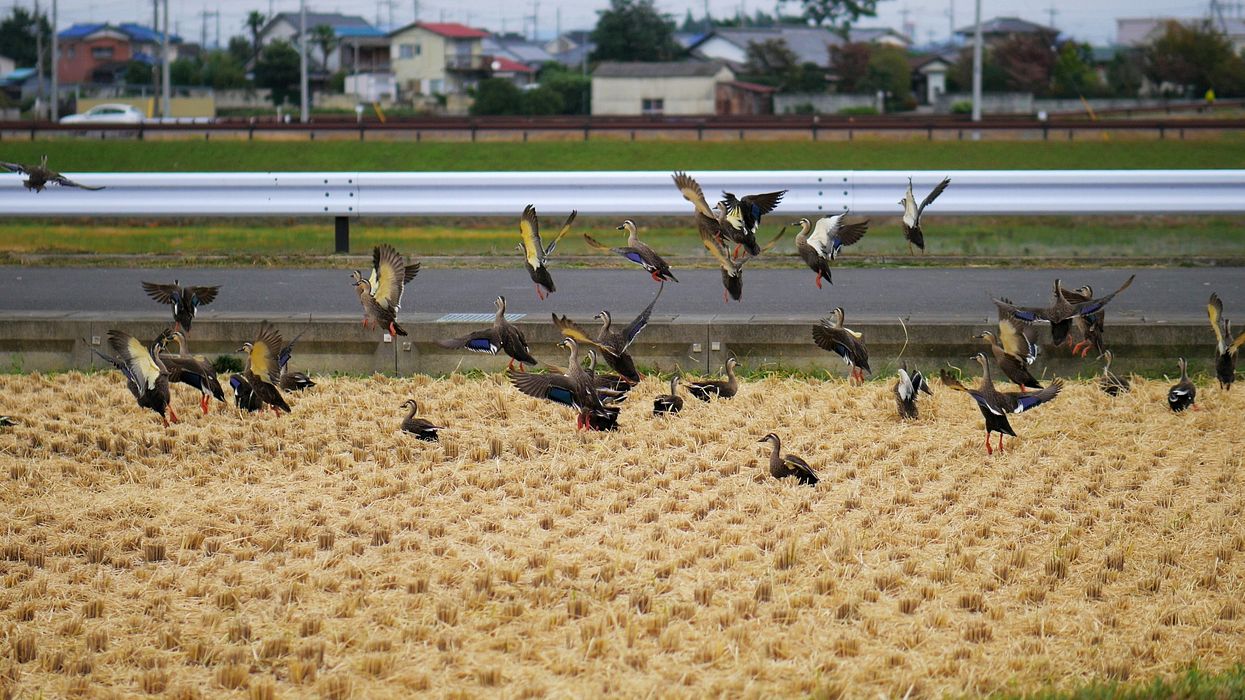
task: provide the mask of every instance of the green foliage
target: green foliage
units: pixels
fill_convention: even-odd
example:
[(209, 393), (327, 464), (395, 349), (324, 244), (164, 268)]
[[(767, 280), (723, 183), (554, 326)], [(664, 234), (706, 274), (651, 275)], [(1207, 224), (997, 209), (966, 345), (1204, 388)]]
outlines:
[(3, 47), (2, 53), (16, 62), (17, 67), (35, 67), (37, 59), (36, 25), (42, 36), (46, 59), (50, 52), (51, 28), (46, 14), (40, 14), (37, 19), (34, 14), (18, 4), (14, 4), (8, 16), (0, 21), (0, 47)]
[(866, 75), (860, 86), (864, 93), (884, 92), (888, 112), (906, 108), (911, 99), (911, 83), (910, 70), (905, 52), (898, 47), (883, 45), (870, 46), (869, 58)]
[(327, 69), (328, 58), (337, 45), (337, 40), (335, 32), (331, 26), (326, 24), (321, 24), (312, 28), (308, 31), (310, 43), (320, 49), (321, 53), (321, 65)]
[(254, 60), (258, 60), (261, 51), (260, 40), (260, 32), (268, 19), (265, 15), (257, 11), (251, 11), (246, 19), (245, 24), (251, 34), (251, 50), (250, 57)]
[(1209, 88), (1213, 88), (1219, 96), (1233, 96), (1245, 94), (1245, 61), (1234, 52), (1228, 38), (1216, 30), (1209, 20), (1187, 24), (1174, 21), (1167, 22), (1163, 34), (1154, 39), (1145, 49), (1145, 74), (1156, 84), (1167, 83), (1188, 94), (1201, 95)]
[(522, 93), (520, 103), (520, 113), (527, 115), (545, 115), (562, 114), (564, 105), (562, 95), (554, 89), (543, 85)]
[(853, 23), (863, 16), (868, 17), (876, 17), (876, 7), (878, 0), (779, 0), (780, 6), (790, 2), (798, 2), (802, 9), (802, 17), (818, 26), (828, 25), (845, 35)]
[(1121, 97), (1136, 97), (1144, 83), (1145, 75), (1145, 59), (1143, 51), (1135, 49), (1125, 49), (1116, 53), (1107, 67), (1107, 86), (1114, 96)]
[(502, 78), (488, 78), (480, 82), (477, 88), (475, 99), (470, 111), (474, 115), (512, 115), (519, 114), (522, 108), (523, 95), (517, 86), (509, 80)]
[(264, 48), (254, 70), (254, 79), (256, 86), (270, 89), (273, 105), (280, 106), (288, 101), (292, 103), (298, 102), (300, 73), (299, 66), (299, 55), (289, 43), (279, 40), (272, 42)]
[(966, 115), (972, 113), (973, 104), (971, 100), (961, 100), (953, 103), (951, 107), (951, 113), (954, 114)]
[(1189, 700), (1214, 700), (1245, 697), (1245, 666), (1238, 665), (1221, 673), (1209, 673), (1196, 668), (1189, 669), (1169, 680), (1159, 677), (1147, 682), (1120, 683), (1096, 681), (1074, 689), (1061, 691), (1050, 690), (1020, 695), (1005, 695), (999, 697), (1032, 700), (1167, 700), (1174, 698)]
[(1049, 94), (1056, 56), (1054, 46), (1055, 37), (1048, 33), (1038, 33), (1025, 35), (1014, 35), (995, 44), (990, 51), (990, 61), (998, 66), (1004, 75), (1006, 89), (1021, 92), (1031, 92), (1037, 95)]
[(653, 62), (674, 60), (683, 52), (673, 38), (675, 23), (669, 16), (660, 13), (652, 0), (611, 0), (609, 8), (600, 12), (597, 24), (592, 34), (592, 41), (597, 45), (591, 56), (593, 61), (636, 61)]
[(218, 374), (223, 375), (237, 373), (241, 373), (244, 369), (244, 365), (242, 359), (233, 355), (219, 355), (212, 360), (212, 367)]
[(173, 61), (170, 65), (170, 80), (173, 85), (182, 86), (187, 86), (200, 85), (202, 76), (201, 65), (197, 59), (180, 58)]
[(878, 110), (874, 107), (868, 106), (856, 106), (852, 107), (845, 107), (838, 110), (836, 114), (843, 116), (874, 116), (879, 114)]
[(123, 76), (124, 82), (129, 85), (151, 85), (153, 78), (153, 68), (148, 64), (137, 61), (131, 61), (126, 66)]
[(1092, 49), (1089, 45), (1072, 41), (1066, 41), (1059, 47), (1052, 71), (1052, 94), (1059, 97), (1093, 96), (1104, 93), (1104, 87), (1097, 73), (1093, 67)]
[(742, 76), (746, 80), (775, 87), (781, 92), (823, 92), (826, 87), (825, 71), (816, 65), (808, 62), (799, 64), (798, 57), (788, 46), (784, 40), (776, 38), (758, 42), (750, 42), (747, 49), (747, 59)]
[(227, 48), (227, 52), (232, 59), (239, 65), (245, 66), (249, 60), (253, 57), (253, 51), (251, 42), (244, 37), (240, 36), (234, 36), (229, 39)]
[(331, 75), (326, 82), (326, 86), (328, 90), (337, 93), (344, 93), (345, 89), (345, 81), (348, 74), (343, 70), (339, 70)]
[(247, 86), (247, 82), (244, 65), (244, 61), (239, 61), (231, 51), (213, 51), (205, 54), (202, 59), (201, 78), (202, 84), (218, 89), (239, 89)]
[(553, 90), (561, 96), (562, 102), (561, 114), (586, 114), (590, 111), (591, 95), (591, 78), (583, 74), (577, 69), (570, 69), (557, 62), (549, 62), (540, 71), (540, 85)]
[[(973, 57), (971, 47), (961, 50), (948, 75), (948, 92), (967, 92), (971, 90)], [(1002, 66), (996, 61), (990, 48), (986, 47), (983, 53), (982, 80), (982, 89), (986, 92), (1000, 92), (1008, 89), (1008, 80)]]

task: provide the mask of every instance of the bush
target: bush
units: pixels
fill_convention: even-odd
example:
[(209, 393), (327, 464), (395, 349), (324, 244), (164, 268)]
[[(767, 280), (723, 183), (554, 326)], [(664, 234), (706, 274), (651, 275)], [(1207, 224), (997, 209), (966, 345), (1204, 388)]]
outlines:
[(791, 114), (802, 114), (807, 115), (816, 113), (816, 108), (811, 102), (805, 102), (791, 106), (786, 109), (786, 113)]
[(345, 71), (339, 71), (329, 76), (325, 86), (331, 91), (335, 93), (344, 93), (345, 89), (345, 82), (347, 75)]
[(875, 107), (867, 106), (856, 106), (854, 107), (847, 107), (839, 109), (837, 114), (843, 116), (872, 116), (880, 114)]
[(521, 113), (527, 115), (552, 115), (562, 113), (564, 104), (562, 94), (549, 87), (540, 86), (522, 93), (520, 104)]
[(951, 113), (956, 114), (972, 114), (972, 102), (967, 100), (961, 100), (952, 104), (951, 109)]
[(219, 374), (239, 373), (243, 371), (244, 367), (243, 361), (238, 357), (233, 355), (218, 355), (212, 362), (213, 369)]
[(470, 111), (472, 115), (514, 115), (519, 113), (522, 107), (523, 95), (517, 86), (509, 80), (498, 78), (489, 78), (480, 82), (476, 93), (475, 100)]

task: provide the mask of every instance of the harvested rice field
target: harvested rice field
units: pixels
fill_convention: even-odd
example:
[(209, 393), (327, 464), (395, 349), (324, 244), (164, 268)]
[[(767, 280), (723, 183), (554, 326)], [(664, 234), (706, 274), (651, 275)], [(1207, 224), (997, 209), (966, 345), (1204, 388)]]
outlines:
[[(171, 697), (471, 697), (940, 696), (1075, 687), (1093, 680), (1143, 681), (1197, 664), (1208, 672), (1229, 668), (1245, 654), (1245, 439), (1240, 431), (1245, 395), (1202, 386), (1201, 410), (1175, 416), (1164, 407), (1169, 382), (1136, 380), (1134, 392), (1113, 401), (1090, 384), (1072, 383), (1056, 401), (1012, 420), (1020, 436), (1002, 455), (985, 456), (981, 416), (967, 396), (937, 387), (915, 423), (898, 423), (889, 383), (772, 379), (745, 383), (736, 399), (704, 404), (690, 399), (682, 415), (657, 420), (647, 414), (663, 384), (649, 378), (631, 393), (617, 434), (575, 434), (571, 411), (519, 395), (500, 378), (329, 379), (292, 401), (292, 416), (240, 415), (231, 408), (198, 414), (196, 392), (173, 388), (182, 423), (164, 431), (153, 413), (139, 409), (115, 374), (0, 377), (0, 410), (25, 422), (0, 431), (0, 697), (167, 695)], [(812, 488), (770, 478), (762, 436), (772, 430), (817, 469), (823, 481)], [(418, 442), (397, 431), (403, 399), (419, 398), (423, 415), (449, 426), (439, 444)]]

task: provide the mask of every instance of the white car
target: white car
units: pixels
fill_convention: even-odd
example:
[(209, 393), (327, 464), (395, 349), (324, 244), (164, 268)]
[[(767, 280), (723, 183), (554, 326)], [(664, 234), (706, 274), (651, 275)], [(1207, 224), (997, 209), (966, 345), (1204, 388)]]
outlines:
[(60, 123), (67, 124), (107, 123), (130, 124), (138, 124), (143, 122), (145, 118), (143, 112), (133, 106), (124, 104), (101, 104), (93, 107), (81, 114), (68, 115), (60, 119)]

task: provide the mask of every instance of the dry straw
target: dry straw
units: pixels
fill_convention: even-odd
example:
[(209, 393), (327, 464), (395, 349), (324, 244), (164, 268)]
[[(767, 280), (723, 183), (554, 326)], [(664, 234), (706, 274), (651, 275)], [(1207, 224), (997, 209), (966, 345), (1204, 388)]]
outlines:
[[(646, 414), (662, 384), (645, 380), (625, 405), (618, 434), (575, 434), (572, 414), (487, 379), (330, 379), (295, 400), (291, 416), (196, 413), (197, 395), (173, 389), (184, 422), (164, 432), (112, 376), (54, 376), (0, 376), (1, 411), (23, 415), (23, 425), (0, 432), (0, 579), (0, 696), (156, 693), (181, 698), (488, 696), (942, 696), (1172, 673), (1195, 661), (1211, 671), (1238, 662), (1245, 631), (1245, 479), (1241, 425), (1245, 394), (1205, 389), (1200, 411), (1173, 416), (1164, 406), (1165, 382), (1137, 381), (1133, 393), (1111, 400), (1089, 384), (1071, 384), (1052, 406), (1012, 420), (1021, 436), (992, 458), (982, 454), (981, 416), (963, 394), (939, 390), (914, 423), (898, 422), (887, 384), (772, 380), (744, 384), (736, 400), (688, 404), (681, 415), (656, 420)], [(814, 489), (771, 479), (759, 437), (772, 430), (823, 479)], [(427, 416), (449, 427), (440, 445), (415, 442), (397, 430), (403, 400), (415, 395)]]

